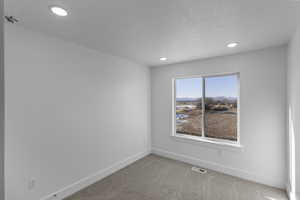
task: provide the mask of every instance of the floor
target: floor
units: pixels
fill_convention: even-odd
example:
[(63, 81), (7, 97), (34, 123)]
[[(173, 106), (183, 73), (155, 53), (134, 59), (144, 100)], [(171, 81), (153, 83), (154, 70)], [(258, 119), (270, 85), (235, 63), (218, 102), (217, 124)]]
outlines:
[(150, 155), (142, 159), (88, 187), (70, 197), (64, 200), (286, 200), (288, 199), (284, 191), (279, 189), (274, 188), (244, 180), (210, 170), (205, 174), (198, 173), (191, 170), (192, 165), (154, 155)]

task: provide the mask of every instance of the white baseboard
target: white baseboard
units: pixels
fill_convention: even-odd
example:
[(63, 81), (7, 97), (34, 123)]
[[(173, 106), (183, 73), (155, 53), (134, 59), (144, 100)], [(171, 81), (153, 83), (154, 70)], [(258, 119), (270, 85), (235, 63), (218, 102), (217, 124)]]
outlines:
[(148, 152), (139, 153), (133, 156), (127, 158), (108, 167), (82, 179), (66, 187), (43, 198), (40, 200), (61, 200), (75, 193), (100, 180), (127, 166), (151, 153), (152, 152), (146, 151)]
[(287, 183), (286, 186), (286, 190), (289, 200), (296, 200), (295, 197), (295, 196), (291, 191), (291, 187), (289, 183)]
[(290, 200), (298, 200), (299, 199), (299, 195), (298, 195), (294, 193), (289, 192), (291, 191), (287, 191), (287, 192), (289, 199)]
[(286, 187), (286, 191), (289, 198), (289, 200), (299, 200), (299, 194), (295, 194), (297, 193), (291, 191), (291, 186), (289, 182)]
[[(144, 157), (151, 153), (165, 157), (177, 160), (206, 168), (234, 176), (244, 179), (256, 182), (275, 187), (280, 188), (284, 188), (284, 186), (278, 183), (270, 177), (257, 176), (257, 175), (238, 169), (233, 168), (208, 161), (201, 160), (197, 158), (181, 154), (179, 154), (168, 151), (158, 148), (152, 148), (151, 152), (147, 152), (139, 153), (133, 156), (127, 158), (93, 174), (84, 178), (49, 195), (48, 195), (40, 200), (61, 200), (75, 193), (96, 182), (106, 177), (123, 168)], [(286, 187), (288, 195), (290, 195), (288, 186)], [(292, 199), (289, 200), (298, 200), (298, 198)]]
[(152, 149), (152, 153), (161, 156), (188, 163), (194, 165), (200, 166), (209, 169), (220, 172), (226, 174), (238, 177), (244, 179), (270, 186), (278, 188), (285, 189), (285, 185), (283, 185), (276, 180), (275, 180), (271, 177), (263, 176), (259, 176), (255, 174), (242, 170), (222, 165), (212, 162), (198, 159), (198, 158), (193, 157), (168, 151), (158, 148), (153, 147)]

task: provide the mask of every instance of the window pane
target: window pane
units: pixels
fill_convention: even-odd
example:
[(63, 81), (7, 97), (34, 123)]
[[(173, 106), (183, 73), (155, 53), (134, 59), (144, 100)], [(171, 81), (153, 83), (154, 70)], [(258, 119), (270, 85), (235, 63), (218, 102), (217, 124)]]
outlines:
[(182, 134), (200, 136), (202, 135), (202, 78), (189, 78), (187, 79), (177, 79), (176, 82), (176, 134)]
[(230, 75), (226, 76), (209, 77), (205, 78), (205, 136), (207, 137), (237, 141), (237, 111), (238, 83), (238, 79), (237, 75)]

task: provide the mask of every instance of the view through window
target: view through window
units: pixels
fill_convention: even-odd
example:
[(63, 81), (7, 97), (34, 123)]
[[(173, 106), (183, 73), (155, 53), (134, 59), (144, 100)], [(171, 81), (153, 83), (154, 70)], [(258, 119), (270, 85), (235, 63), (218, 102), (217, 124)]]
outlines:
[(238, 139), (237, 133), (238, 117), (238, 91), (239, 81), (238, 74), (230, 74), (232, 75), (212, 76), (206, 76), (194, 78), (183, 78), (175, 79), (176, 108), (176, 134), (196, 136), (207, 138), (220, 139), (232, 141), (237, 141)]

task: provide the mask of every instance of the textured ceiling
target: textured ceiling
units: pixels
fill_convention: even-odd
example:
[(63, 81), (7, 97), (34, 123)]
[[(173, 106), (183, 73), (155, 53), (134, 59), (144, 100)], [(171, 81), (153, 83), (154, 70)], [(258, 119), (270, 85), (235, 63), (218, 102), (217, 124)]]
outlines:
[[(223, 55), (273, 46), (286, 43), (300, 21), (300, 2), (295, 0), (75, 0), (5, 0), (5, 14), (14, 15), (21, 20), (18, 25), (41, 32), (115, 55), (125, 57), (137, 62), (152, 66)], [(69, 10), (69, 15), (64, 18), (58, 17), (49, 12), (49, 5), (59, 5)], [(235, 40), (241, 44), (235, 49), (227, 49), (226, 44)], [(168, 57), (167, 61), (163, 62), (158, 59), (162, 57)]]

